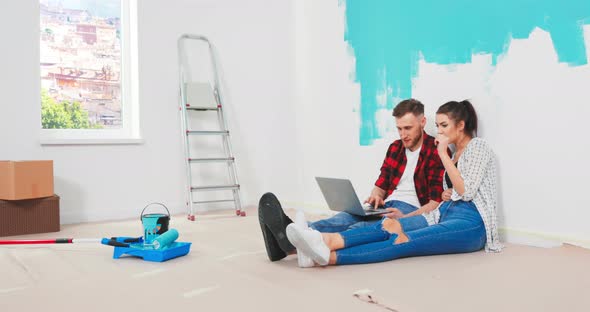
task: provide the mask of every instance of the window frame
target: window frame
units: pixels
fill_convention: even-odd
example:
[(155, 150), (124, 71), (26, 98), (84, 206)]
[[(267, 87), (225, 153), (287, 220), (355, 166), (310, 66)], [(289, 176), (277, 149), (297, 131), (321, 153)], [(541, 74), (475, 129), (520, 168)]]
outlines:
[[(139, 108), (139, 99), (138, 84), (139, 80), (138, 67), (138, 33), (137, 0), (121, 0), (121, 31), (123, 40), (121, 42), (121, 107), (123, 112), (122, 117), (122, 127), (119, 129), (43, 129), (41, 125), (40, 136), (40, 141), (41, 145), (98, 144), (138, 144), (143, 143), (140, 133)], [(41, 100), (39, 94), (39, 116), (41, 116)]]

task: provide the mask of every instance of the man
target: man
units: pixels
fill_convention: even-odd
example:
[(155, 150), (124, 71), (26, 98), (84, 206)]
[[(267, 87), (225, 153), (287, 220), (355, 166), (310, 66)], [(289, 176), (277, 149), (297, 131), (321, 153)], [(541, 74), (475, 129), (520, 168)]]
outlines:
[[(400, 102), (394, 109), (393, 113), (400, 139), (393, 142), (389, 147), (380, 170), (380, 174), (370, 195), (365, 201), (375, 207), (384, 207), (390, 212), (383, 216), (391, 218), (403, 218), (428, 212), (436, 208), (441, 200), (443, 188), (442, 184), (444, 168), (437, 151), (434, 138), (423, 131), (427, 121), (424, 115), (424, 106), (420, 101), (413, 99), (408, 99)], [(259, 218), (268, 255), (271, 261), (279, 260), (296, 250), (286, 238), (285, 229), (288, 224), (292, 222), (290, 218), (284, 214), (279, 202), (273, 194), (267, 193), (261, 198), (259, 206)], [(330, 218), (310, 223), (310, 227), (321, 232), (338, 232), (357, 227), (366, 226), (379, 221), (382, 216), (366, 217), (352, 215), (345, 212), (341, 212)]]

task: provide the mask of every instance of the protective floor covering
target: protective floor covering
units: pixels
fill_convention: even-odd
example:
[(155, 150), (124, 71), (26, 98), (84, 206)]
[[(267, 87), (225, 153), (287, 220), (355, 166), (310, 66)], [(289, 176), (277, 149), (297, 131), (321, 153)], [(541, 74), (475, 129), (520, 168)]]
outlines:
[[(197, 221), (191, 222), (180, 216), (173, 216), (170, 227), (180, 231), (179, 241), (192, 242), (191, 252), (186, 256), (161, 263), (148, 262), (132, 257), (112, 259), (113, 247), (96, 244), (33, 245), (0, 246), (0, 311), (268, 311), (507, 311), (590, 311), (590, 250), (570, 246), (548, 249), (510, 245), (500, 254), (478, 253), (410, 258), (376, 264), (322, 268), (300, 269), (294, 256), (271, 264), (266, 256), (255, 209), (250, 209), (247, 217), (237, 217), (230, 212), (219, 212), (197, 216)], [(32, 239), (66, 237), (83, 238), (121, 236), (141, 236), (142, 228), (139, 219), (131, 221), (69, 225), (62, 226), (62, 232), (11, 237), (3, 239)]]

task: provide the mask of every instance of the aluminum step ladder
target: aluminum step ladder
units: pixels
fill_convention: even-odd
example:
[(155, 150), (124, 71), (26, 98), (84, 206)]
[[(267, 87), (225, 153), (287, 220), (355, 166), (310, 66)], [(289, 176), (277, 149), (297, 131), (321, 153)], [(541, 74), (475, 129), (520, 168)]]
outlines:
[[(235, 161), (232, 151), (230, 139), (230, 134), (224, 114), (222, 97), (220, 93), (220, 85), (214, 49), (210, 41), (205, 36), (189, 34), (182, 34), (178, 40), (178, 48), (180, 81), (180, 100), (181, 128), (182, 132), (186, 173), (187, 200), (188, 220), (195, 221), (195, 205), (212, 203), (233, 202), (237, 216), (246, 216), (245, 211), (241, 210), (240, 191)], [(188, 63), (188, 43), (204, 45), (209, 55), (209, 81), (203, 82), (192, 82), (191, 68)], [(199, 170), (198, 166), (202, 166), (213, 163), (227, 164), (227, 172), (229, 180), (228, 184), (201, 185), (193, 186), (193, 169)], [(191, 150), (191, 144), (198, 144), (198, 139), (203, 136), (207, 137), (216, 136), (221, 137), (223, 149), (223, 157), (196, 157), (198, 153)], [(216, 112), (218, 129), (210, 130), (194, 130), (191, 126), (191, 119), (197, 114), (202, 114), (208, 112)], [(229, 199), (199, 200), (199, 193), (210, 191), (224, 191), (232, 191), (233, 198)], [(196, 57), (204, 57), (197, 54)]]

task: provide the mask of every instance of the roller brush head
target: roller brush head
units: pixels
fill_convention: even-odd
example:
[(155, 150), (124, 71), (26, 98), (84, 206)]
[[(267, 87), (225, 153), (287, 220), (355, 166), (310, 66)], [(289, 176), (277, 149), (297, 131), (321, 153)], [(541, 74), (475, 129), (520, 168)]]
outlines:
[(174, 229), (169, 229), (169, 230), (163, 233), (156, 238), (154, 239), (153, 244), (154, 249), (163, 249), (169, 246), (174, 243), (179, 236), (178, 230)]

